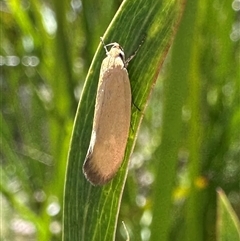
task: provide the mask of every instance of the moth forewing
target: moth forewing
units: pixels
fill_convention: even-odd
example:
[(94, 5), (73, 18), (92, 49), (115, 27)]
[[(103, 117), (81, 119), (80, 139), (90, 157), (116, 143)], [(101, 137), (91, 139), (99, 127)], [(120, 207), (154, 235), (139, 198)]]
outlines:
[(122, 163), (124, 156), (129, 132), (131, 113), (131, 89), (127, 71), (125, 67), (123, 51), (119, 44), (115, 43), (108, 53), (106, 47), (107, 56), (103, 61), (101, 68), (95, 107), (92, 133), (89, 147), (83, 167), (83, 171), (87, 179), (94, 185), (102, 185), (111, 180), (118, 170)]

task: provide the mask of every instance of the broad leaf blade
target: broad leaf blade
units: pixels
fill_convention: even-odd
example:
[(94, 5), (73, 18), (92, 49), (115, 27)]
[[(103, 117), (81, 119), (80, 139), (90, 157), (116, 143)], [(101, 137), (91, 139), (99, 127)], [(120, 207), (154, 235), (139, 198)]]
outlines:
[[(104, 57), (104, 51), (102, 46), (99, 47), (94, 58), (87, 77), (84, 88), (78, 108), (75, 121), (69, 153), (65, 187), (64, 208), (64, 223), (63, 240), (92, 240), (113, 240), (115, 236), (115, 232), (122, 193), (127, 173), (127, 169), (129, 157), (133, 148), (136, 137), (147, 101), (160, 69), (162, 63), (170, 46), (181, 15), (180, 6), (178, 1), (155, 1), (133, 0), (124, 2), (115, 16), (104, 37), (104, 43), (117, 42), (124, 48), (126, 57), (131, 55), (141, 42), (144, 37), (145, 39), (144, 43), (134, 59), (130, 62), (128, 70), (132, 91), (132, 100), (134, 104), (132, 108), (131, 129), (124, 160), (122, 166), (112, 181), (108, 184), (102, 187), (94, 187), (87, 181), (82, 173), (82, 166), (88, 147), (90, 139), (96, 93), (101, 63)], [(139, 111), (136, 106), (142, 110)]]

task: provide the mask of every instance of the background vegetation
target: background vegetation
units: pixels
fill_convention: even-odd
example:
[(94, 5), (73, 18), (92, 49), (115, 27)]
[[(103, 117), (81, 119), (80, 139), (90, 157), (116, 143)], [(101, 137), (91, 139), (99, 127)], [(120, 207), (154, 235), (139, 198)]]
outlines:
[[(127, 180), (124, 182), (128, 162), (126, 158), (123, 167), (112, 183), (97, 192), (111, 191), (110, 187), (124, 187), (123, 196), (120, 190), (115, 200), (121, 200), (116, 236), (116, 240), (126, 240), (126, 232), (123, 228), (122, 221), (126, 224), (131, 240), (148, 240), (151, 233), (151, 240), (238, 240), (239, 235), (240, 197), (240, 46), (240, 10), (239, 1), (225, 0), (204, 0), (190, 4), (187, 2), (186, 9), (177, 29), (176, 24), (178, 18), (174, 21), (166, 14), (171, 3), (176, 13), (180, 14), (184, 1), (163, 1), (156, 5), (162, 17), (159, 24), (172, 33), (168, 37), (154, 33), (157, 28), (151, 29), (154, 42), (149, 41), (148, 37), (134, 63), (128, 67), (133, 91), (133, 98), (143, 109), (148, 99), (148, 105), (144, 113), (140, 113), (133, 124), (140, 129), (134, 150), (131, 157)], [(1, 41), (0, 55), (1, 119), (1, 145), (0, 149), (1, 165), (1, 224), (0, 228), (1, 240), (61, 240), (64, 229), (65, 241), (80, 226), (89, 225), (90, 221), (101, 227), (96, 240), (108, 240), (114, 236), (114, 226), (110, 228), (109, 235), (98, 236), (106, 230), (106, 223), (99, 225), (103, 221), (97, 217), (67, 228), (68, 222), (74, 222), (63, 207), (63, 199), (66, 207), (71, 202), (72, 196), (64, 195), (64, 185), (71, 134), (78, 103), (88, 71), (99, 42), (99, 37), (104, 34), (122, 1), (101, 1), (83, 0), (61, 1), (11, 0), (0, 2), (1, 11), (0, 15)], [(111, 26), (107, 35), (107, 42), (118, 41), (124, 46), (126, 55), (134, 50), (141, 36), (133, 36), (127, 39), (124, 30), (137, 20), (139, 24), (133, 28), (142, 31), (141, 26), (154, 26), (159, 19), (153, 18), (152, 1), (126, 1), (132, 8), (121, 8), (120, 13), (123, 23), (121, 28), (115, 29)], [(164, 47), (172, 43), (173, 30), (178, 30), (176, 37), (155, 84), (155, 76), (164, 58)], [(82, 99), (82, 106), (89, 104), (89, 111), (93, 110), (94, 98), (88, 102), (95, 93), (91, 93), (90, 82), (89, 78), (83, 93), (90, 93), (90, 98)], [(137, 2), (144, 5), (145, 23), (141, 19), (130, 20), (136, 14), (134, 6)], [(137, 69), (144, 64), (138, 59), (146, 59), (145, 66), (152, 66), (154, 72), (145, 70), (146, 76), (137, 78)], [(85, 156), (81, 150), (87, 149), (92, 122), (86, 121), (84, 129), (88, 135), (84, 147), (80, 146), (79, 155)], [(82, 194), (90, 190), (86, 183), (69, 192), (67, 181), (65, 192)], [(106, 215), (103, 219), (115, 222), (119, 204), (115, 204), (113, 216)], [(96, 54), (94, 66), (98, 66), (104, 55), (104, 51)], [(78, 112), (78, 118), (83, 120), (88, 112)], [(82, 183), (81, 169), (78, 177), (74, 177), (76, 182)], [(81, 239), (77, 235), (75, 240), (95, 240), (90, 236)], [(83, 210), (89, 207), (82, 200)], [(150, 100), (147, 94), (153, 89)], [(144, 118), (140, 126), (140, 114)], [(133, 145), (136, 132), (131, 140)], [(132, 152), (129, 146), (128, 155)]]

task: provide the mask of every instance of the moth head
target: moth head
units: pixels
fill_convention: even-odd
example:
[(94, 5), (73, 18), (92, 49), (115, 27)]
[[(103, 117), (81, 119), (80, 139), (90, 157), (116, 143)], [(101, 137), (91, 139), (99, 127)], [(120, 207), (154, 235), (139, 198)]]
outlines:
[(115, 57), (120, 57), (124, 63), (125, 61), (125, 56), (123, 48), (117, 43), (111, 43), (113, 44), (109, 44), (105, 46), (112, 46), (112, 47), (108, 53), (108, 56), (114, 57), (117, 58)]

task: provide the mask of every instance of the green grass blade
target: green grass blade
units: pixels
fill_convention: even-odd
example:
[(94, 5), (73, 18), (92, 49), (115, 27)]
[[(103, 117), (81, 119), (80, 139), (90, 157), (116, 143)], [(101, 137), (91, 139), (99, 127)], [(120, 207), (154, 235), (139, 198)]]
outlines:
[(164, 93), (163, 120), (161, 139), (161, 144), (156, 151), (156, 160), (158, 160), (156, 167), (156, 177), (153, 196), (153, 217), (151, 231), (151, 240), (158, 240), (165, 241), (169, 240), (169, 235), (171, 228), (172, 195), (177, 171), (178, 152), (181, 144), (182, 116), (182, 107), (186, 101), (187, 93), (187, 82), (190, 77), (189, 68), (190, 70), (194, 39), (194, 33), (195, 17), (197, 2), (187, 2), (186, 9), (184, 13), (182, 21), (174, 43), (172, 55), (172, 63), (170, 71), (170, 75), (165, 82)]
[[(126, 1), (122, 4), (109, 27), (104, 37), (105, 43), (114, 42), (120, 43), (124, 48), (126, 57), (131, 55), (145, 36), (145, 41), (143, 45), (134, 60), (130, 63), (128, 68), (132, 91), (132, 99), (134, 103), (132, 109), (131, 128), (124, 161), (122, 166), (113, 180), (108, 184), (102, 187), (93, 187), (84, 177), (82, 173), (82, 166), (89, 144), (92, 125), (94, 106), (100, 68), (101, 63), (104, 57), (104, 51), (102, 46), (98, 49), (91, 65), (77, 111), (69, 154), (65, 186), (64, 207), (64, 221), (63, 240), (82, 240), (86, 241), (113, 240), (115, 236), (115, 232), (122, 193), (127, 173), (128, 160), (133, 148), (137, 133), (149, 96), (167, 52), (170, 46), (181, 15), (179, 1), (154, 1), (133, 0)], [(142, 110), (140, 113), (135, 106)]]
[(240, 240), (240, 223), (235, 212), (234, 211), (225, 194), (222, 189), (217, 190), (218, 195), (218, 199), (217, 216), (217, 240), (220, 241), (235, 241)]

